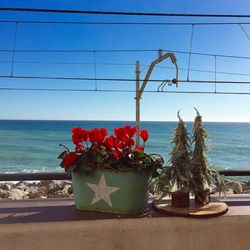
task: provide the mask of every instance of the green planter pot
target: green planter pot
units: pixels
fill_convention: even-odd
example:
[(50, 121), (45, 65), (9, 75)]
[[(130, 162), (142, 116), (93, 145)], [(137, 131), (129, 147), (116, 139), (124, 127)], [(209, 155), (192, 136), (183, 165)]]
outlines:
[(151, 171), (140, 172), (128, 171), (122, 172), (111, 170), (98, 170), (91, 174), (77, 173), (72, 173), (73, 189), (74, 191), (76, 208), (81, 210), (98, 211), (111, 213), (134, 214), (142, 213), (147, 208), (148, 198), (149, 184), (151, 177)]

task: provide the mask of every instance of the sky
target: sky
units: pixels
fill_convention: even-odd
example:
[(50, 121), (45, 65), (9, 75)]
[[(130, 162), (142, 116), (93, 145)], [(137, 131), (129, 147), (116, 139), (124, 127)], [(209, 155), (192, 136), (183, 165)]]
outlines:
[[(135, 79), (135, 62), (139, 59), (141, 66), (140, 80), (144, 80), (149, 64), (158, 57), (157, 52), (122, 52), (118, 53), (82, 52), (47, 53), (43, 52), (7, 52), (3, 50), (22, 50), (113, 50), (156, 50), (161, 49), (179, 51), (189, 51), (190, 47), (192, 26), (100, 25), (45, 24), (15, 23), (0, 22), (0, 31), (2, 35), (0, 41), (0, 88), (25, 88), (96, 89), (135, 90), (135, 82), (54, 80), (28, 79), (17, 79), (3, 78), (3, 76), (17, 76), (53, 77), (122, 78)], [(0, 119), (30, 119), (63, 120), (135, 120), (135, 93), (94, 92), (14, 91), (0, 90)], [(250, 95), (229, 95), (169, 93), (150, 93), (144, 92), (141, 101), (141, 120), (154, 121), (170, 121), (177, 120), (176, 114), (179, 109), (184, 120), (189, 121), (193, 120), (195, 115), (194, 106), (199, 110), (205, 121), (231, 121), (250, 122)], [(99, 1), (95, 0), (87, 1), (74, 0), (42, 1), (13, 1), (0, 1), (0, 7), (10, 7), (112, 11), (175, 13), (239, 14), (250, 14), (250, 2), (229, 0), (221, 1), (216, 0), (192, 1), (181, 0), (171, 1), (160, 0), (156, 1), (135, 0), (119, 1)], [(250, 56), (250, 42), (239, 25), (201, 26), (195, 25), (193, 32), (192, 52), (226, 55)], [(75, 22), (81, 21), (108, 22), (250, 22), (250, 18), (240, 19), (233, 18), (229, 19), (206, 18), (113, 16), (11, 12), (0, 11), (0, 20), (70, 21)], [(175, 53), (180, 70), (178, 79), (187, 80), (189, 59), (190, 63), (189, 79), (215, 81), (215, 56), (192, 55), (190, 59), (189, 54)], [(250, 81), (250, 60), (220, 57), (216, 58), (216, 81)], [(214, 92), (216, 87), (217, 92), (250, 92), (250, 85), (194, 83), (179, 83), (179, 86), (166, 86), (163, 90), (172, 91), (183, 91)], [(169, 59), (155, 67), (150, 79), (171, 79), (175, 78), (175, 72)], [(159, 83), (148, 83), (146, 90), (157, 90)], [(250, 36), (250, 25), (244, 24), (243, 27)], [(219, 72), (239, 73), (244, 75), (223, 74)]]

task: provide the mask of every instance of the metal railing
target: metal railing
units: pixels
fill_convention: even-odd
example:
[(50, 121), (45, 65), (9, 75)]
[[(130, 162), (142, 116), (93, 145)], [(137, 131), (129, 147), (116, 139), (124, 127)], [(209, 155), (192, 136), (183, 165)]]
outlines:
[[(46, 172), (48, 173), (0, 173), (0, 181), (26, 181), (45, 180), (71, 180), (71, 176), (66, 173), (50, 173)], [(250, 170), (222, 170), (218, 172), (221, 174), (219, 175), (230, 176), (250, 176)]]
[(50, 173), (46, 172), (44, 173), (0, 173), (0, 181), (27, 181), (44, 180), (71, 180), (71, 176), (65, 173)]

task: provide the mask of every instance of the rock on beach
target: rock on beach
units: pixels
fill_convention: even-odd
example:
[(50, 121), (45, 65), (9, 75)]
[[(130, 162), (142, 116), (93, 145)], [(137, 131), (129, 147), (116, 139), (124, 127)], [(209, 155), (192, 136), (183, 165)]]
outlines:
[(228, 191), (231, 193), (235, 194), (248, 193), (250, 189), (250, 187), (247, 182), (243, 182), (231, 180), (225, 180), (225, 183)]
[(73, 190), (72, 183), (73, 182), (69, 181), (47, 180), (49, 181), (39, 181), (33, 182), (23, 181), (16, 183), (8, 182), (2, 183), (0, 183), (0, 200), (7, 199), (15, 200), (26, 199), (42, 199), (51, 198), (72, 197), (73, 195)]

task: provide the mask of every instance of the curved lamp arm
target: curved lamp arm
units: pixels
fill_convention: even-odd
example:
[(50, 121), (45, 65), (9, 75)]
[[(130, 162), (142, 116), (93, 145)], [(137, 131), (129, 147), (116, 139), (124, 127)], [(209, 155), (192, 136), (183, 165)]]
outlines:
[(152, 62), (148, 70), (144, 80), (141, 87), (139, 91), (139, 93), (137, 93), (137, 97), (135, 98), (141, 98), (143, 92), (145, 88), (151, 74), (156, 64), (160, 63), (161, 62), (169, 57), (171, 57), (170, 58), (172, 62), (175, 66), (176, 70), (176, 77), (177, 78), (173, 79), (173, 83), (177, 85), (175, 86), (178, 87), (178, 70), (177, 61), (175, 55), (172, 53), (167, 53), (162, 56), (159, 57), (159, 58)]
[(137, 61), (137, 65), (136, 74), (137, 72), (136, 82), (137, 86), (136, 87), (136, 98), (135, 96), (136, 102), (136, 125), (137, 129), (136, 136), (136, 144), (138, 147), (139, 143), (139, 139), (140, 121), (140, 100), (143, 92), (145, 88), (151, 74), (155, 66), (156, 65), (164, 60), (168, 58), (170, 58), (172, 62), (175, 66), (176, 70), (176, 78), (172, 80), (172, 83), (176, 84), (176, 87), (178, 87), (178, 67), (176, 58), (174, 54), (172, 53), (165, 53), (163, 56), (161, 50), (159, 50), (159, 55), (158, 59), (154, 60), (151, 64), (144, 79), (141, 88), (139, 85), (139, 78), (138, 74), (140, 73), (139, 68), (139, 64)]

